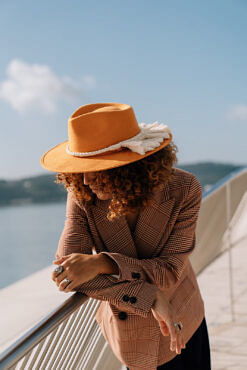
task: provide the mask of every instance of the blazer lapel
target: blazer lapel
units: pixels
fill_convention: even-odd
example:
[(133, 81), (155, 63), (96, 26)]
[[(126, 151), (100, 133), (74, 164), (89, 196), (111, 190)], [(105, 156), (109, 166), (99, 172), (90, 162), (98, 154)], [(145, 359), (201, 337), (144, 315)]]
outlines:
[(133, 236), (125, 217), (121, 217), (112, 221), (109, 221), (106, 216), (110, 200), (101, 201), (96, 197), (94, 204), (91, 205), (91, 209), (96, 228), (103, 242), (105, 249), (110, 252), (115, 252), (124, 254), (130, 257), (139, 258), (149, 258), (154, 254), (165, 231), (174, 205), (175, 199), (174, 197), (170, 197), (170, 192), (168, 182), (162, 189), (155, 192), (152, 196), (153, 201), (152, 205), (145, 207), (139, 214), (134, 231)]
[(157, 252), (157, 248), (161, 239), (165, 232), (169, 233), (168, 227), (169, 223), (168, 222), (170, 218), (174, 205), (175, 201), (175, 197), (171, 197), (170, 194), (169, 184), (167, 182), (161, 190), (156, 191), (153, 195), (153, 203), (149, 206), (145, 207), (140, 213), (136, 225), (134, 236), (135, 245), (139, 252), (138, 253), (140, 258), (149, 258), (153, 256)]
[(95, 198), (95, 204), (90, 206), (91, 208), (96, 227), (104, 243), (105, 248), (107, 251), (125, 254), (127, 256), (136, 258), (138, 257), (137, 252), (133, 238), (127, 222), (123, 216), (110, 222), (106, 217), (107, 211), (110, 201), (101, 201)]

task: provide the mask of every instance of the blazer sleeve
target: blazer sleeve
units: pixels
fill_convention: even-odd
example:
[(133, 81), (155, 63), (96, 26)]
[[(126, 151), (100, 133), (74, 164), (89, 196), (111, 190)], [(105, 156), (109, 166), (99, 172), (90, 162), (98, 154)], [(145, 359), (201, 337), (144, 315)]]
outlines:
[[(100, 274), (93, 279), (88, 281), (72, 290), (83, 293), (93, 298), (108, 301), (124, 311), (131, 312), (135, 314), (147, 317), (155, 298), (158, 288), (144, 280), (136, 278), (131, 280), (131, 281), (123, 279), (119, 280), (116, 276), (105, 274)], [(66, 218), (64, 226), (58, 245), (57, 256), (61, 256), (75, 253), (92, 254), (93, 241), (89, 229), (86, 215), (83, 209), (74, 201), (72, 193), (68, 191), (67, 195), (66, 214)], [(134, 297), (136, 298), (126, 300), (127, 295), (129, 298)]]
[(164, 291), (169, 288), (178, 281), (185, 267), (189, 256), (192, 252), (195, 246), (196, 241), (195, 232), (198, 216), (202, 198), (202, 186), (194, 174), (193, 173), (188, 191), (181, 206), (178, 216), (171, 232), (168, 238), (164, 243), (161, 251), (158, 256), (151, 259), (136, 259), (119, 253), (101, 252), (114, 260), (118, 265), (120, 273), (119, 280), (126, 280), (133, 281), (136, 275), (139, 275), (140, 279), (156, 285), (159, 288)]

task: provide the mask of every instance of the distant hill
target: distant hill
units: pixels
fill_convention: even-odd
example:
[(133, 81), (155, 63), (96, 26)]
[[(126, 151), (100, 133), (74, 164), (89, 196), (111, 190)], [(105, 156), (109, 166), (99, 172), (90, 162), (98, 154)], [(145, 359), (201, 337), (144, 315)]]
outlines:
[(64, 187), (55, 183), (55, 175), (47, 175), (43, 175), (16, 180), (0, 180), (0, 206), (14, 204), (42, 203), (58, 202), (66, 200), (66, 191)]
[(177, 166), (178, 167), (185, 170), (190, 172), (196, 175), (202, 186), (204, 191), (211, 187), (213, 185), (224, 177), (231, 173), (232, 172), (245, 167), (244, 165), (237, 165), (229, 164), (223, 163), (225, 164), (214, 162), (198, 162), (200, 163), (193, 164), (189, 164)]
[[(16, 180), (0, 180), (0, 206), (21, 204), (40, 203), (61, 202), (66, 200), (66, 191), (63, 185), (54, 183), (56, 174), (52, 175), (43, 175)], [(231, 172), (244, 167), (245, 166), (239, 165), (225, 164), (213, 162), (202, 162), (195, 164), (190, 164), (175, 166), (195, 174), (202, 185), (204, 191), (206, 190), (211, 186)]]

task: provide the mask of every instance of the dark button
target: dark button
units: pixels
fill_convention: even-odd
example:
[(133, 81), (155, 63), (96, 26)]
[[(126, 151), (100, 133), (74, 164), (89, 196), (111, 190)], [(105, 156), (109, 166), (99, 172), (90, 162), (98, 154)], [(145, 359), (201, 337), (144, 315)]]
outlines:
[(125, 312), (119, 312), (118, 316), (120, 320), (126, 320), (127, 316), (127, 313)]
[(140, 279), (141, 276), (140, 273), (136, 272), (132, 272), (132, 277), (138, 279)]
[(130, 298), (128, 295), (125, 295), (122, 297), (123, 301), (128, 302)]
[(132, 304), (136, 303), (137, 299), (134, 295), (133, 297), (130, 297), (130, 301)]

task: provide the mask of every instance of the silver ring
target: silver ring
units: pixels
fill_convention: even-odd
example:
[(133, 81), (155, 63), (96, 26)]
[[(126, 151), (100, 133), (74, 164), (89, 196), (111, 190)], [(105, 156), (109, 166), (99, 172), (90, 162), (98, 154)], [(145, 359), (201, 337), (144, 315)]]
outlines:
[(55, 274), (56, 273), (59, 274), (63, 272), (64, 270), (63, 266), (59, 265), (54, 269)]
[(68, 279), (66, 278), (62, 280), (67, 283), (67, 285), (71, 283), (72, 282)]
[(176, 328), (177, 326), (180, 331), (181, 331), (183, 327), (182, 323), (180, 322), (175, 322), (173, 323)]

